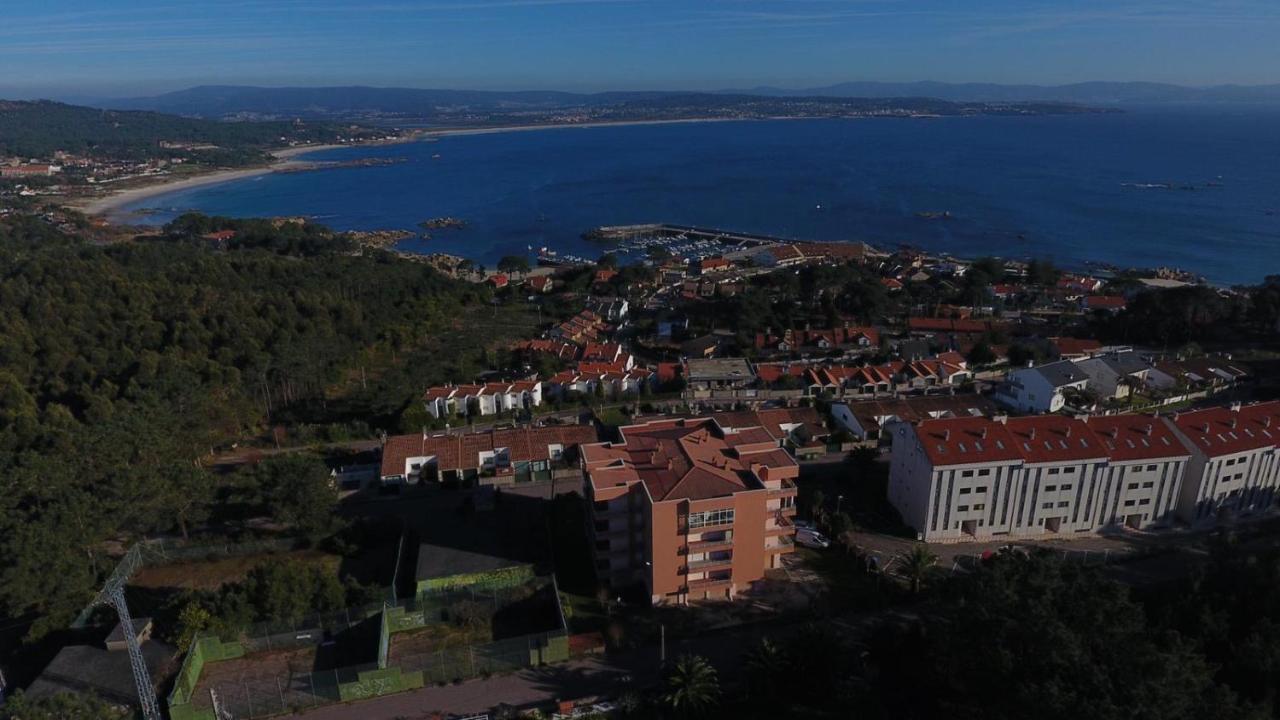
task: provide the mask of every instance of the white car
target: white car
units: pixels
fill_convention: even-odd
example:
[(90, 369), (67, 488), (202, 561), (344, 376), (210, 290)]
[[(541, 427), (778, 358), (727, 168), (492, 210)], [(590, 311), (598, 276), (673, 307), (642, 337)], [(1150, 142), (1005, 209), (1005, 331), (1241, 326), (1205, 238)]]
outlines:
[(819, 549), (824, 549), (830, 547), (830, 540), (826, 538), (822, 533), (810, 528), (803, 528), (796, 531), (795, 542), (804, 547)]

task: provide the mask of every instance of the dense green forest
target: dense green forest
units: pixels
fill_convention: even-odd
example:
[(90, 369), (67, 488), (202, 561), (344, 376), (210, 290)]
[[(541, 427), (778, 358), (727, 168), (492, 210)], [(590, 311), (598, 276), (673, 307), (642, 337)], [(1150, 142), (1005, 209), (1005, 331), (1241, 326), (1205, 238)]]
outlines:
[[(110, 562), (102, 556), (103, 541), (159, 532), (187, 532), (206, 518), (218, 499), (215, 478), (200, 463), (215, 448), (278, 424), (293, 426), (303, 416), (321, 421), (341, 410), (346, 399), (329, 391), (358, 363), (372, 370), (414, 356), (424, 339), (448, 332), (471, 312), (491, 313), (486, 288), (448, 279), (427, 266), (375, 251), (353, 255), (341, 241), (323, 241), (325, 230), (287, 225), (277, 229), (275, 243), (257, 243), (253, 224), (243, 224), (245, 248), (219, 251), (190, 233), (202, 222), (188, 218), (158, 239), (98, 247), (61, 235), (34, 217), (18, 217), (0, 224), (0, 377), (0, 472), (7, 480), (0, 511), (0, 617), (39, 616), (33, 635), (61, 626), (82, 602)], [(459, 357), (419, 357), (417, 375), (385, 366), (368, 391), (383, 396), (383, 416), (390, 424), (421, 388), (418, 382), (465, 370)], [(367, 405), (351, 414), (378, 417)]]
[(103, 158), (141, 160), (192, 155), (187, 151), (168, 150), (160, 146), (161, 141), (218, 145), (220, 151), (202, 151), (226, 164), (262, 160), (265, 149), (283, 146), (290, 142), (329, 142), (341, 136), (350, 136), (352, 131), (321, 123), (263, 122), (222, 122), (139, 111), (110, 111), (46, 101), (0, 101), (0, 156), (49, 158), (57, 151)]
[[(820, 623), (765, 639), (743, 656), (744, 676), (720, 679), (705, 659), (685, 657), (668, 670), (666, 682), (656, 693), (627, 693), (619, 701), (624, 717), (848, 718), (926, 720), (945, 717), (1002, 720), (1089, 718), (1099, 720), (1261, 720), (1280, 716), (1275, 690), (1280, 684), (1280, 551), (1224, 544), (1216, 549), (1206, 567), (1191, 579), (1137, 592), (1104, 576), (1104, 571), (1061, 560), (1051, 552), (997, 555), (971, 574), (934, 579), (919, 602), (861, 636), (856, 643)], [(743, 689), (741, 693), (721, 692), (720, 684)]]

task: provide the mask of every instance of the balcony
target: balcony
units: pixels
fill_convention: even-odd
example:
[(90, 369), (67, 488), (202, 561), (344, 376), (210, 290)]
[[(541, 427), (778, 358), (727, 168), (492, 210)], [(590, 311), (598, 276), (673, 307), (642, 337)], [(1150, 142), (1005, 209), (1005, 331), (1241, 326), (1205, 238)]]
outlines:
[(710, 552), (720, 550), (728, 550), (733, 548), (733, 543), (732, 539), (717, 539), (715, 540), (698, 541), (688, 543), (688, 550), (691, 552)]
[(765, 527), (765, 537), (789, 537), (793, 535), (795, 531), (795, 527), (789, 523), (785, 524), (779, 523), (778, 525)]
[(792, 506), (779, 508), (776, 512), (778, 517), (783, 518), (788, 518), (796, 516), (796, 508), (793, 504)]
[(688, 571), (692, 573), (701, 572), (705, 572), (720, 569), (731, 569), (732, 565), (732, 557), (690, 562), (688, 562)]
[(783, 480), (781, 489), (771, 489), (767, 490), (767, 499), (789, 498), (794, 498), (798, 496), (798, 488), (788, 480)]
[(682, 523), (679, 527), (680, 532), (685, 533), (702, 533), (724, 531), (732, 530), (734, 526), (733, 521), (711, 525), (705, 525), (698, 527), (692, 527)]
[(732, 577), (724, 577), (722, 578), (709, 578), (689, 581), (688, 586), (689, 591), (693, 592), (697, 592), (727, 588), (732, 585)]
[(775, 537), (776, 543), (766, 543), (765, 548), (765, 553), (787, 553), (795, 551), (795, 546), (793, 538), (788, 536)]

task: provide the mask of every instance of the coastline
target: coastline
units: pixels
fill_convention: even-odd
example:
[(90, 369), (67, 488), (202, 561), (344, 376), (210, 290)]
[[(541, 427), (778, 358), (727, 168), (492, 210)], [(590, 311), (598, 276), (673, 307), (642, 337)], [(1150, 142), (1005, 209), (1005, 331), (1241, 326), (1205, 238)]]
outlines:
[[(79, 199), (64, 204), (88, 215), (98, 216), (109, 215), (123, 206), (151, 197), (194, 188), (246, 179), (283, 170), (306, 170), (310, 163), (295, 158), (311, 153), (337, 149), (349, 149), (415, 142), (428, 138), (563, 129), (650, 125), (755, 121), (747, 118), (688, 118), (678, 119), (592, 122), (575, 124), (561, 123), (465, 128), (419, 129), (399, 140), (344, 145), (336, 144), (301, 146), (278, 149), (270, 153), (277, 160), (269, 165), (246, 168), (217, 170), (178, 180), (169, 179), (113, 192), (105, 196)], [(785, 120), (799, 118), (779, 117), (767, 120)]]
[(124, 206), (151, 197), (204, 186), (225, 183), (273, 173), (279, 171), (293, 171), (309, 169), (312, 163), (297, 158), (312, 153), (337, 149), (368, 147), (417, 141), (422, 133), (416, 133), (399, 141), (355, 144), (334, 144), (299, 146), (279, 149), (269, 152), (276, 159), (271, 164), (246, 168), (215, 170), (177, 180), (169, 179), (116, 191), (104, 196), (78, 199), (64, 204), (88, 215), (97, 216), (108, 215)]

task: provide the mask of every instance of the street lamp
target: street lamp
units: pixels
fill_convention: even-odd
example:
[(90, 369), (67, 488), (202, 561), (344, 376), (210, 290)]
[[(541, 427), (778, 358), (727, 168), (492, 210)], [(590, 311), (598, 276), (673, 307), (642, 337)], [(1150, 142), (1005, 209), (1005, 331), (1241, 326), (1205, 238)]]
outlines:
[(840, 511), (841, 503), (843, 499), (843, 495), (838, 495), (837, 498), (836, 513), (838, 514)]

